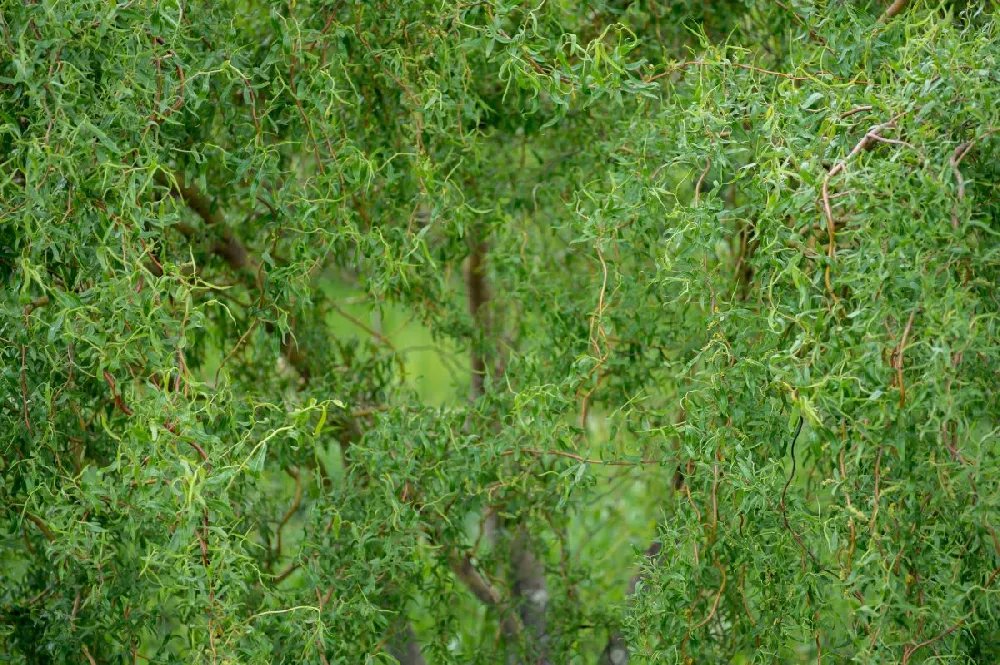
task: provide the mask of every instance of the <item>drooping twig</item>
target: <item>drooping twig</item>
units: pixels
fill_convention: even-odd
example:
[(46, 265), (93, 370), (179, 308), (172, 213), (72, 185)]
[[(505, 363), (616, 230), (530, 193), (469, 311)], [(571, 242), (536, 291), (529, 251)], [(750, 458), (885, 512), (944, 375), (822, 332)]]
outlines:
[(954, 204), (952, 214), (952, 225), (955, 230), (959, 227), (958, 211), (958, 205), (965, 202), (965, 183), (959, 168), (959, 164), (972, 147), (974, 142), (962, 142), (954, 150), (949, 162), (955, 178), (957, 186), (957, 202)]
[(856, 546), (856, 533), (853, 514), (854, 511), (850, 493), (847, 487), (847, 474), (844, 460), (846, 451), (842, 448), (839, 455), (839, 461), (841, 473), (841, 479), (844, 484), (843, 490), (846, 500), (848, 511), (848, 523), (850, 534), (850, 542), (846, 558), (846, 570), (849, 575), (851, 569), (853, 556)]
[(874, 529), (879, 510), (880, 496), (880, 470), (882, 451), (882, 446), (878, 446), (875, 464), (874, 493), (873, 503), (874, 503), (872, 515), (870, 519), (869, 530), (870, 534), (874, 537)]
[(903, 408), (905, 401), (905, 388), (903, 372), (904, 362), (904, 355), (908, 340), (914, 320), (918, 308), (914, 308), (910, 315), (903, 332), (900, 342), (893, 351), (891, 357), (891, 364), (896, 372), (896, 379), (900, 389), (899, 407)]
[(214, 378), (213, 385), (218, 386), (219, 375), (226, 364), (237, 352), (242, 345), (253, 332), (256, 328), (259, 322), (259, 319), (254, 319), (253, 321), (234, 346), (222, 360), (217, 368)]
[(753, 626), (757, 627), (757, 622), (753, 617), (748, 604), (744, 587), (745, 577), (745, 564), (741, 570), (741, 575), (739, 587), (742, 602), (746, 615)]
[(715, 615), (718, 609), (718, 606), (726, 586), (727, 581), (727, 577), (724, 569), (717, 559), (716, 559), (714, 563), (719, 570), (722, 576), (722, 580), (711, 609), (709, 613), (705, 618), (692, 628), (692, 632), (698, 630), (708, 623)]
[(22, 398), (23, 418), (29, 436), (33, 436), (33, 428), (30, 420), (28, 398), (28, 389), (26, 375), (26, 359), (27, 345), (21, 344), (21, 368), (19, 380)]
[(801, 432), (804, 421), (804, 417), (800, 415), (797, 427), (790, 446), (790, 453), (792, 460), (792, 468), (783, 488), (779, 502), (779, 508), (785, 527), (793, 536), (799, 546), (814, 563), (817, 567), (821, 567), (817, 559), (805, 545), (800, 536), (791, 526), (787, 516), (785, 501), (787, 490), (795, 476), (796, 470), (796, 464), (795, 447), (798, 436)]
[(294, 515), (298, 510), (301, 504), (302, 494), (302, 487), (301, 476), (297, 469), (290, 467), (285, 467), (285, 472), (294, 479), (296, 485), (296, 489), (293, 501), (278, 525), (276, 539), (275, 558), (280, 559), (282, 551), (283, 530)]
[(796, 471), (796, 466), (795, 445), (804, 423), (804, 417), (800, 414), (795, 434), (793, 436), (790, 447), (790, 454), (792, 461), (792, 468), (783, 488), (779, 504), (784, 514), (785, 498), (787, 490), (795, 475)]

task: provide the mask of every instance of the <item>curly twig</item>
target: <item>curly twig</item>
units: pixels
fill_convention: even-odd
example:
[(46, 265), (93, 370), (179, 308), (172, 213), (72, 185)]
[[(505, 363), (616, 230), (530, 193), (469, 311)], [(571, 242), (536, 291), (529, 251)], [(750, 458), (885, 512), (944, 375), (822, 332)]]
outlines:
[(782, 491), (779, 503), (779, 507), (785, 527), (789, 530), (800, 547), (818, 567), (821, 567), (818, 561), (811, 551), (806, 547), (798, 533), (792, 528), (787, 517), (785, 502), (787, 490), (795, 475), (796, 469), (795, 444), (803, 426), (804, 416), (800, 415), (796, 431), (791, 443), (790, 450), (792, 461), (792, 469)]

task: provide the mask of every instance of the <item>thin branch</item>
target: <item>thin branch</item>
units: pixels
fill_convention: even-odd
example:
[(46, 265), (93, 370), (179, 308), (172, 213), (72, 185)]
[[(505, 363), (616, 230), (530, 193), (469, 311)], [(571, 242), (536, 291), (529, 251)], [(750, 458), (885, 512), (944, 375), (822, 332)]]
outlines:
[[(248, 282), (252, 279), (255, 286), (260, 292), (260, 302), (262, 306), (264, 294), (262, 275), (262, 266), (258, 266), (246, 248), (235, 235), (213, 202), (195, 186), (186, 183), (182, 175), (174, 173), (171, 181), (159, 171), (155, 177), (159, 184), (169, 187), (172, 194), (180, 199), (202, 219), (206, 225), (216, 227), (219, 231), (221, 240), (213, 245), (212, 251), (225, 260), (232, 270), (244, 274)], [(307, 383), (312, 375), (311, 364), (305, 355), (299, 350), (291, 332), (282, 336), (280, 347), (282, 355)], [(273, 334), (277, 328), (273, 322), (266, 321), (264, 325), (269, 334)], [(184, 234), (190, 237), (194, 234), (194, 229), (179, 227)]]
[[(823, 207), (827, 223), (829, 243), (828, 250), (828, 257), (832, 263), (835, 259), (836, 238), (835, 233), (836, 229), (830, 202), (829, 184), (833, 177), (845, 170), (849, 161), (861, 151), (870, 147), (873, 142), (880, 140), (891, 141), (880, 136), (881, 132), (894, 126), (896, 121), (902, 114), (888, 122), (872, 127), (855, 146), (850, 153), (830, 170), (824, 180), (822, 187), (822, 195)], [(824, 273), (824, 278), (827, 289), (835, 303), (840, 301), (833, 290), (830, 278), (830, 267), (828, 264)]]
[(290, 467), (285, 467), (285, 472), (295, 480), (296, 485), (296, 489), (293, 501), (289, 508), (284, 515), (277, 528), (275, 557), (280, 558), (282, 550), (282, 538), (283, 530), (294, 515), (298, 510), (301, 504), (302, 494), (302, 487), (301, 476), (298, 471)]
[(874, 474), (875, 474), (874, 483), (874, 496), (873, 501), (874, 503), (872, 515), (870, 519), (869, 530), (870, 534), (874, 537), (874, 528), (879, 510), (880, 496), (880, 468), (882, 452), (882, 446), (878, 446)]
[(453, 558), (450, 563), (452, 570), (456, 576), (473, 594), (483, 604), (497, 610), (501, 613), (501, 629), (506, 636), (519, 635), (522, 629), (520, 622), (504, 606), (502, 595), (474, 566), (470, 554), (460, 558)]
[(726, 586), (727, 578), (725, 570), (717, 559), (714, 563), (719, 570), (722, 576), (722, 581), (709, 614), (700, 622), (692, 628), (692, 632), (698, 630), (708, 623), (715, 615), (717, 611), (719, 603)]
[(963, 142), (956, 147), (949, 161), (957, 184), (957, 190), (958, 200), (953, 207), (952, 216), (952, 225), (954, 229), (958, 229), (959, 224), (958, 213), (958, 206), (965, 201), (965, 183), (959, 168), (959, 164), (962, 159), (972, 147), (972, 142)]
[(903, 657), (901, 661), (901, 665), (907, 665), (913, 654), (925, 647), (929, 646), (942, 639), (956, 630), (964, 624), (971, 614), (963, 617), (951, 626), (940, 633), (926, 640), (915, 645), (908, 645), (904, 647)]
[(903, 408), (905, 401), (905, 388), (903, 372), (904, 362), (904, 355), (907, 343), (918, 307), (915, 307), (912, 311), (906, 324), (900, 341), (896, 348), (892, 351), (891, 364), (896, 371), (896, 377), (900, 392), (899, 407)]
[(330, 307), (341, 316), (361, 329), (370, 335), (381, 344), (385, 346), (395, 354), (396, 350), (391, 340), (364, 323), (343, 309), (334, 302), (330, 302)]
[(862, 105), (840, 114), (839, 118), (843, 119), (859, 113), (872, 110), (874, 108), (870, 105)]
[(894, 1), (879, 18), (879, 22), (883, 23), (888, 21), (904, 10), (908, 3), (908, 0), (894, 0)]
[(300, 568), (300, 564), (296, 563), (292, 563), (274, 578), (272, 582), (274, 585), (278, 585), (290, 576), (296, 571)]
[(780, 512), (785, 526), (792, 534), (797, 543), (800, 547), (817, 566), (821, 568), (817, 559), (805, 545), (800, 536), (791, 526), (787, 516), (785, 501), (787, 490), (795, 475), (796, 471), (795, 445), (802, 428), (804, 421), (804, 417), (800, 415), (796, 431), (791, 442), (790, 449), (790, 455), (792, 459), (792, 469), (782, 491), (779, 503)]
[(700, 199), (701, 186), (710, 169), (711, 165), (710, 157), (706, 157), (706, 161), (705, 166), (696, 184), (694, 192), (694, 207), (698, 207)]
[(35, 524), (42, 532), (45, 537), (49, 542), (53, 542), (55, 538), (54, 534), (41, 518), (29, 512), (24, 512), (24, 517)]
[(485, 354), (482, 349), (483, 342), (489, 337), (491, 327), (487, 309), (490, 298), (490, 290), (485, 274), (485, 264), (486, 244), (480, 241), (475, 244), (469, 255), (465, 275), (468, 309), (475, 322), (478, 333), (477, 338), (473, 340), (470, 355), (470, 370), (471, 374), (470, 401), (474, 401), (483, 395), (486, 366)]
[(255, 318), (251, 324), (237, 342), (233, 348), (223, 359), (220, 363), (216, 371), (214, 378), (213, 385), (218, 386), (219, 376), (223, 368), (230, 359), (236, 354), (239, 349), (256, 328), (260, 320)]
[(739, 589), (743, 605), (746, 615), (754, 627), (757, 627), (757, 622), (753, 617), (747, 601), (744, 582), (745, 582), (745, 574), (746, 566), (744, 565), (741, 570), (741, 575)]
[(48, 296), (42, 296), (37, 298), (27, 305), (24, 309), (24, 316), (28, 317), (34, 310), (49, 304), (50, 300)]
[(19, 383), (21, 391), (24, 422), (29, 436), (33, 438), (33, 430), (29, 413), (27, 377), (26, 359), (27, 345), (21, 344), (21, 368), (19, 378)]
[(661, 464), (661, 460), (646, 459), (642, 459), (634, 461), (614, 460), (603, 460), (587, 458), (571, 453), (565, 451), (553, 450), (542, 450), (521, 448), (517, 450), (506, 450), (501, 452), (499, 456), (509, 456), (521, 453), (536, 456), (556, 456), (568, 458), (581, 463), (597, 465), (632, 467), (642, 465), (648, 465)]

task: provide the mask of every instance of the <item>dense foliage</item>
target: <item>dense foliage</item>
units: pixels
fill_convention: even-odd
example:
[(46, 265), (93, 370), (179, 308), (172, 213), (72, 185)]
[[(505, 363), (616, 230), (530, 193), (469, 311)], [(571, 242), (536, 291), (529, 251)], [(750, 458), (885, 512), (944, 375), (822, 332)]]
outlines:
[(1000, 424), (996, 386), (1000, 380), (1000, 24), (990, 3), (845, 0), (601, 2), (244, 0), (0, 0), (0, 659), (16, 663), (610, 663), (1000, 663)]

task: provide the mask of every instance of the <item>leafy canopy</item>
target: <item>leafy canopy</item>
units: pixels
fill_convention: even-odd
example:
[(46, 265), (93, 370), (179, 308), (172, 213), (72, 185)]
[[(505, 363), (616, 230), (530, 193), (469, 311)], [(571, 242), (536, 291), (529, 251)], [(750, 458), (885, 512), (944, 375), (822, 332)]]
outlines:
[(1000, 278), (1000, 22), (987, 2), (762, 2), (439, 2), (2, 0), (0, 13), (0, 653), (13, 663), (209, 662), (598, 663), (983, 663), (1000, 661), (997, 283)]

